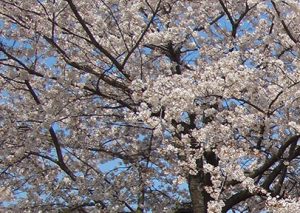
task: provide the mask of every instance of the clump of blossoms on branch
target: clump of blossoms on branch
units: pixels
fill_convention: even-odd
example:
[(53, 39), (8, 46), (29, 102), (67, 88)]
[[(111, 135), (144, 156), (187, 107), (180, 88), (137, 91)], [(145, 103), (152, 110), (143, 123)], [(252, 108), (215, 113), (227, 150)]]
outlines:
[(280, 0), (205, 0), (201, 1), (185, 0), (84, 0), (80, 1), (70, 0), (0, 0), (0, 167), (0, 201), (1, 211), (23, 212), (47, 211), (74, 212), (192, 212), (196, 213), (245, 212), (297, 212), (300, 207), (299, 195), (300, 173), (300, 70), (299, 52), (300, 18), (300, 3), (295, 0), (284, 1)]

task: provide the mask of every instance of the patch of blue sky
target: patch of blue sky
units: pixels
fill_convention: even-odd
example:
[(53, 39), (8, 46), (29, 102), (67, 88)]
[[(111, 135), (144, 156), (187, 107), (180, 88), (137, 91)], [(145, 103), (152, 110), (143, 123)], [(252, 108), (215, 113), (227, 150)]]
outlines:
[(51, 67), (52, 69), (54, 65), (55, 66), (57, 62), (57, 57), (55, 56), (48, 56), (47, 58), (46, 56), (45, 63), (46, 67), (50, 69)]
[(3, 88), (1, 89), (0, 90), (0, 105), (3, 104), (7, 104), (11, 101), (9, 100), (10, 98), (10, 92), (7, 90)]
[(188, 190), (188, 185), (186, 181), (183, 182), (178, 185), (174, 185), (173, 183), (169, 182), (168, 181), (174, 179), (172, 180), (176, 180), (176, 177), (172, 176), (171, 176), (167, 178), (170, 179), (167, 181), (167, 182), (160, 179), (152, 179), (152, 184), (151, 188), (155, 191), (156, 190), (160, 192), (162, 192), (175, 199), (183, 203), (190, 202), (189, 197), (182, 196), (180, 192), (187, 192)]
[(99, 165), (98, 166), (99, 170), (103, 173), (107, 173), (112, 172), (110, 171), (117, 169), (115, 168), (119, 168), (119, 172), (121, 172), (123, 167), (124, 169), (126, 166), (122, 160), (120, 159), (113, 159), (105, 163), (103, 163)]

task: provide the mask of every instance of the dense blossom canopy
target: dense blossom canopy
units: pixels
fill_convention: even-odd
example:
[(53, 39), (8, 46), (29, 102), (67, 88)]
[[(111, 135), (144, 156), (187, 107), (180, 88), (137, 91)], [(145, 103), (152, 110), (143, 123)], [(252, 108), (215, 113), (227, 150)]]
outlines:
[(3, 211), (44, 212), (192, 212), (196, 213), (241, 212), (297, 212), (300, 208), (300, 62), (299, 56), (300, 40), (300, 4), (297, 0), (99, 0), (0, 0), (0, 205)]

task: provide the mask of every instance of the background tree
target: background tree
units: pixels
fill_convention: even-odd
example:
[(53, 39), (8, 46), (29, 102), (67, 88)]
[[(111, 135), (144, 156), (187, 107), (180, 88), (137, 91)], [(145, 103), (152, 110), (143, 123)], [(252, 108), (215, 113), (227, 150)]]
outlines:
[(0, 131), (1, 205), (4, 211), (12, 211), (111, 212), (225, 212), (296, 212), (300, 209), (299, 193), (300, 117), (299, 63), (300, 7), (299, 1), (289, 0), (258, 1), (254, 0), (204, 0), (200, 1), (182, 0), (81, 0), (0, 0), (1, 31), (0, 48), (0, 97)]

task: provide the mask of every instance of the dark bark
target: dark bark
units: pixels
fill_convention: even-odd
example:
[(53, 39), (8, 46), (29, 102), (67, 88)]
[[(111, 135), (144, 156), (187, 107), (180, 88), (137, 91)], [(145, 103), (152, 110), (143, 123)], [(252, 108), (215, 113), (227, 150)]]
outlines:
[(205, 174), (203, 170), (203, 160), (198, 158), (197, 163), (197, 167), (198, 173), (195, 175), (188, 175), (188, 182), (190, 194), (192, 202), (192, 211), (190, 212), (197, 213), (207, 213), (207, 204), (211, 199), (210, 195), (206, 192), (205, 187), (206, 186), (210, 184), (210, 176)]

